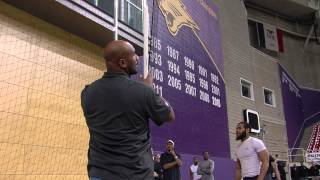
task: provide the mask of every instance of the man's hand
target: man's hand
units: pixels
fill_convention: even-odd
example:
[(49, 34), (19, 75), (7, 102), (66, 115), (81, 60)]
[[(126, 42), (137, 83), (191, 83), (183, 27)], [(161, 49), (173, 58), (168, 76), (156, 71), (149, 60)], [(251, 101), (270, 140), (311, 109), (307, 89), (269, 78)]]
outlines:
[(176, 154), (174, 150), (175, 149), (172, 149), (169, 151), (172, 156), (174, 157), (175, 161), (177, 164), (177, 165), (181, 167), (182, 166), (182, 162)]
[(170, 149), (170, 153), (174, 156), (176, 156), (176, 154), (173, 148), (171, 151)]
[(152, 74), (149, 73), (146, 78), (143, 78), (143, 76), (140, 76), (140, 78), (144, 84), (148, 85), (148, 86), (152, 87), (153, 82), (154, 78)]

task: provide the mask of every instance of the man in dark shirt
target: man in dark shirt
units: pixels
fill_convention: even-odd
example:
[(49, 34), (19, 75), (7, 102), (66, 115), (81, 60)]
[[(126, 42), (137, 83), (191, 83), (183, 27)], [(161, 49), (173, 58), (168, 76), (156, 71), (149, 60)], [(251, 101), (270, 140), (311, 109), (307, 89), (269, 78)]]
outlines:
[(179, 154), (175, 153), (174, 147), (174, 143), (172, 140), (168, 140), (166, 146), (166, 152), (165, 152), (161, 154), (160, 163), (163, 169), (163, 179), (166, 180), (179, 180), (181, 179), (180, 170), (181, 165), (182, 167), (182, 162)]
[(276, 161), (273, 157), (274, 156), (269, 155), (269, 165), (267, 173), (264, 179), (265, 180), (273, 180), (273, 176), (272, 178), (273, 172), (275, 175), (275, 180), (281, 180), (280, 174), (277, 166)]
[(286, 162), (284, 161), (280, 161), (278, 158), (278, 154), (276, 154), (275, 157), (276, 158), (276, 162), (280, 175), (280, 179), (282, 180), (286, 180), (286, 170), (285, 172)]
[(300, 179), (307, 179), (308, 173), (308, 168), (302, 163), (304, 162), (301, 162), (299, 167), (298, 168), (300, 176)]
[(284, 164), (287, 162), (283, 161), (279, 161), (278, 159), (277, 164), (280, 175), (281, 180), (286, 180), (286, 173), (285, 169), (286, 165)]
[(154, 156), (154, 179), (157, 180), (163, 180), (163, 172), (162, 168), (160, 164), (160, 154), (158, 154)]
[(88, 174), (91, 179), (114, 180), (146, 180), (153, 179), (153, 162), (150, 147), (149, 117), (158, 125), (174, 120), (174, 113), (169, 104), (152, 89), (153, 77), (149, 74), (143, 83), (131, 80), (130, 76), (137, 73), (136, 67), (138, 59), (133, 46), (129, 43), (125, 41), (113, 41), (105, 47), (104, 57), (107, 67), (107, 71), (102, 78), (85, 87), (81, 94), (81, 104), (89, 131), (90, 137), (88, 155)]
[(313, 162), (312, 161), (311, 167), (309, 169), (309, 174), (308, 172), (309, 176), (319, 176), (319, 170), (315, 163)]
[(292, 180), (299, 180), (300, 176), (300, 173), (298, 168), (295, 163), (291, 168), (291, 176)]

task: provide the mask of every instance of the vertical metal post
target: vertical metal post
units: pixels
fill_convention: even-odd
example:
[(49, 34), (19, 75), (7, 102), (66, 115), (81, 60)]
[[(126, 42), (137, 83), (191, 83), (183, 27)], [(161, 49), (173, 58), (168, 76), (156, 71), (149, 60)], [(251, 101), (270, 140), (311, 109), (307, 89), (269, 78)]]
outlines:
[(314, 30), (314, 25), (312, 25), (310, 29), (307, 37), (304, 44), (304, 48), (307, 48), (308, 45), (311, 37)]
[(288, 149), (287, 153), (288, 151), (288, 164), (287, 162), (288, 171), (289, 179), (291, 179), (291, 169), (290, 164), (292, 161), (291, 157), (292, 159), (291, 154), (291, 149)]
[(118, 18), (119, 12), (118, 14), (119, 6), (119, 2), (118, 0), (114, 0), (114, 31), (113, 29), (114, 33), (114, 40), (118, 40)]
[(266, 126), (264, 123), (260, 129), (260, 134), (259, 134), (262, 141), (264, 141), (264, 136), (266, 132), (264, 129), (265, 125)]
[(148, 9), (147, 0), (143, 0), (143, 4), (142, 8), (143, 12), (143, 33), (144, 43), (143, 60), (143, 77), (146, 78), (149, 72), (148, 68), (149, 64), (149, 13)]

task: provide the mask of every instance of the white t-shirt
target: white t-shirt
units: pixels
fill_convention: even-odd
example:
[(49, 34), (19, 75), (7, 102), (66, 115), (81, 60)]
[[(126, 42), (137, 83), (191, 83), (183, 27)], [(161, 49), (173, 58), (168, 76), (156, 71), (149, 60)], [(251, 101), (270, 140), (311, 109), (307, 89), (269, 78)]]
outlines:
[(201, 177), (202, 176), (197, 174), (198, 165), (195, 166), (193, 163), (190, 167), (190, 169), (193, 175), (193, 180), (200, 180)]
[(242, 177), (252, 177), (256, 176), (260, 174), (260, 160), (258, 154), (258, 152), (262, 152), (261, 151), (266, 149), (266, 148), (263, 142), (259, 139), (252, 137), (250, 137), (237, 146), (236, 155), (239, 160), (240, 160)]

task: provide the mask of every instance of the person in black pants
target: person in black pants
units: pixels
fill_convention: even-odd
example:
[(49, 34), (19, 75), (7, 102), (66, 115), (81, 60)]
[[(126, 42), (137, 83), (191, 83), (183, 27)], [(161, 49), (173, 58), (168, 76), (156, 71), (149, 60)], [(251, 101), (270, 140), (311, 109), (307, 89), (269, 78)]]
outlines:
[(282, 180), (286, 180), (286, 170), (285, 172), (286, 162), (284, 161), (278, 160), (278, 154), (275, 154), (276, 162), (278, 170), (280, 174), (280, 179)]
[(305, 166), (304, 166), (303, 162), (301, 162), (299, 168), (298, 167), (300, 178), (300, 180), (307, 180), (308, 178), (307, 179), (308, 175), (308, 168)]
[(319, 176), (319, 170), (315, 163), (313, 161), (312, 164), (310, 168), (309, 169), (309, 176)]
[(154, 175), (154, 179), (157, 180), (163, 180), (163, 172), (162, 168), (160, 164), (160, 154), (158, 154), (154, 156), (154, 173), (155, 171)]
[(286, 180), (285, 163), (284, 165), (285, 162), (283, 162), (277, 161), (277, 164), (280, 175), (281, 180)]
[(298, 167), (297, 167), (295, 163), (290, 169), (291, 171), (291, 176), (292, 180), (299, 180), (300, 176), (300, 172)]

